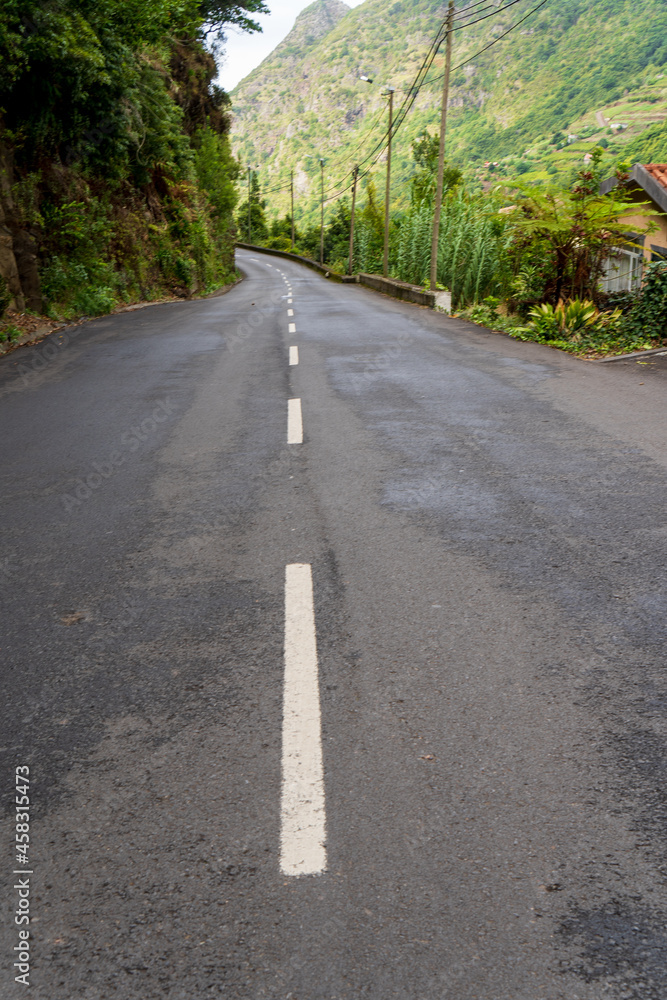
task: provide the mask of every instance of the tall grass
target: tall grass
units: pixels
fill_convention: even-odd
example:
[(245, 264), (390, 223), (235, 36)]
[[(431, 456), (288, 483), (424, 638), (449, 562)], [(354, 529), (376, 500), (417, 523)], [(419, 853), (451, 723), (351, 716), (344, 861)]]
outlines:
[[(503, 253), (506, 247), (505, 222), (496, 212), (496, 207), (491, 199), (471, 198), (463, 192), (457, 192), (449, 197), (444, 204), (441, 219), (437, 273), (438, 283), (448, 288), (452, 294), (452, 303), (455, 308), (476, 303), (497, 290), (499, 284)], [(394, 256), (394, 270), (399, 279), (418, 285), (424, 285), (429, 281), (432, 220), (432, 208), (427, 203), (412, 209), (397, 232)]]
[(363, 273), (381, 273), (383, 266), (383, 240), (375, 225), (363, 219), (356, 229), (354, 255), (354, 270)]

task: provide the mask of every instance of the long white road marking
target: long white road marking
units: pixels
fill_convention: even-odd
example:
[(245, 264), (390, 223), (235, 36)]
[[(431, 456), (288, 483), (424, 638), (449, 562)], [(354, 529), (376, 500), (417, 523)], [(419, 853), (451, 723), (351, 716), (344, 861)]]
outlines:
[(318, 874), (326, 870), (326, 825), (318, 667), (311, 565), (307, 564), (290, 564), (286, 566), (285, 585), (285, 624), (282, 750), (281, 849), (280, 866), (283, 873), (292, 876)]
[(303, 443), (303, 432), (301, 398), (293, 398), (288, 400), (288, 421), (287, 444), (299, 444)]
[(290, 346), (289, 351), (289, 366), (299, 365), (299, 357), (298, 346)]
[(288, 313), (287, 313), (289, 317), (293, 317), (294, 316), (294, 312), (293, 309), (288, 309)]
[(288, 332), (291, 333), (296, 333), (296, 324), (294, 323), (290, 323), (289, 326)]

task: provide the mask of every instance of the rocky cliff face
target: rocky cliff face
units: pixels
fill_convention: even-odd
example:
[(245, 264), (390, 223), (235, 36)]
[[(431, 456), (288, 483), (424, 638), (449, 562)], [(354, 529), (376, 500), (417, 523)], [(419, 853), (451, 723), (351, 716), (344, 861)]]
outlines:
[(277, 48), (276, 53), (285, 48), (299, 50), (300, 55), (310, 46), (317, 42), (332, 30), (351, 9), (341, 0), (317, 0), (298, 15), (294, 27), (290, 33)]
[(303, 62), (311, 51), (317, 50), (318, 45), (339, 23), (351, 10), (342, 0), (317, 0), (299, 14), (290, 33), (262, 63), (245, 78), (235, 92), (239, 93), (241, 89), (250, 97), (264, 92), (268, 86), (271, 90), (271, 84), (277, 68), (284, 77), (292, 74), (296, 65)]
[(18, 225), (12, 197), (13, 167), (11, 152), (0, 143), (0, 275), (5, 281), (11, 297), (9, 308), (22, 312), (27, 307), (35, 312), (40, 312), (42, 308), (42, 301), (34, 237)]

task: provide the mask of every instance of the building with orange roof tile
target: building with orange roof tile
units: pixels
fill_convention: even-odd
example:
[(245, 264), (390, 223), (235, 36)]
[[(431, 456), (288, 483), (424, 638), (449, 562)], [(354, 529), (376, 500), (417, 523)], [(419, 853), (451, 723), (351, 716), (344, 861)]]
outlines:
[[(634, 291), (640, 288), (644, 266), (648, 262), (667, 259), (667, 164), (634, 164), (629, 179), (629, 195), (637, 204), (637, 212), (630, 211), (624, 220), (628, 226), (628, 244), (619, 248), (618, 257), (608, 261), (602, 288), (607, 292)], [(600, 190), (605, 195), (618, 184), (617, 178), (610, 178), (601, 183)], [(654, 225), (654, 232), (643, 232), (650, 223)], [(659, 215), (646, 215), (647, 208)]]

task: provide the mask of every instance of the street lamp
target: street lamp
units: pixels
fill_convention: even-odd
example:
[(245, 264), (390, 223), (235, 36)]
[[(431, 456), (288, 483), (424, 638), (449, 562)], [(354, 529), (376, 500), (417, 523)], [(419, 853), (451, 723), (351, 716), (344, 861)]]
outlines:
[[(383, 262), (383, 271), (384, 277), (388, 277), (389, 241), (390, 189), (391, 191), (391, 167), (392, 145), (393, 111), (393, 102), (395, 89), (388, 84), (382, 96), (389, 96), (389, 112), (388, 137), (386, 186), (385, 201), (384, 249)], [(374, 81), (364, 75), (359, 79), (370, 84)]]

